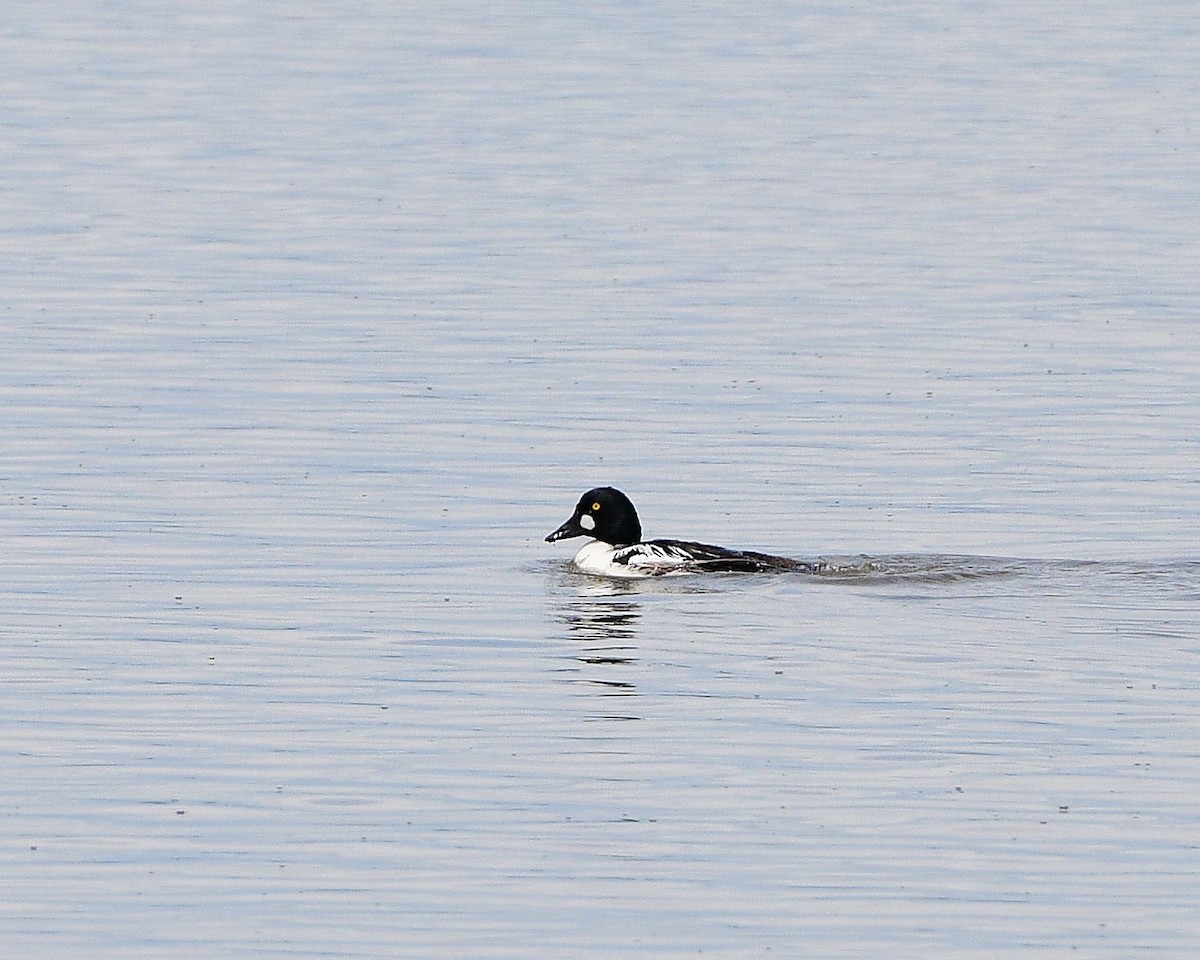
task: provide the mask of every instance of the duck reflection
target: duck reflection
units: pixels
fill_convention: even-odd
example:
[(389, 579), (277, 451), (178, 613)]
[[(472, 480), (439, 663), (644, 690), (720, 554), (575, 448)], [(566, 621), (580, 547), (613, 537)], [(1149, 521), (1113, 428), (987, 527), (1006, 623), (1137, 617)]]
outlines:
[[(561, 637), (576, 651), (569, 657), (577, 665), (567, 668), (571, 682), (587, 685), (605, 697), (634, 697), (638, 695), (635, 683), (621, 676), (622, 669), (637, 663), (637, 641), (642, 613), (641, 604), (636, 594), (623, 588), (619, 583), (575, 584), (571, 596), (562, 596), (551, 615), (562, 630)], [(626, 714), (604, 714), (607, 719), (638, 719)]]

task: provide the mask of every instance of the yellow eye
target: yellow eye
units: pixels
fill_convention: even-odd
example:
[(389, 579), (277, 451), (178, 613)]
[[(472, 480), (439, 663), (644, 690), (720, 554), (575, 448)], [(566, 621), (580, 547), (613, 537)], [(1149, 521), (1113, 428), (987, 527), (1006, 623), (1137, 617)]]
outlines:
[(598, 502), (593, 502), (591, 509), (594, 513), (601, 509), (601, 504)]

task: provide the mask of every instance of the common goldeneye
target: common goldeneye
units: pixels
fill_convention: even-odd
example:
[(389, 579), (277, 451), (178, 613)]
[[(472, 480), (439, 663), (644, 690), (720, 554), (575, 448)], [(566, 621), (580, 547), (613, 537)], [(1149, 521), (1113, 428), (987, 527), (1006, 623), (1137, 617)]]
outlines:
[(585, 573), (609, 577), (636, 578), (712, 571), (717, 572), (818, 571), (820, 564), (749, 551), (736, 550), (696, 542), (667, 539), (642, 541), (641, 526), (634, 506), (626, 495), (613, 487), (598, 487), (587, 492), (580, 499), (571, 517), (545, 538), (548, 543), (579, 536), (589, 536), (594, 538), (580, 549), (574, 558), (575, 567)]

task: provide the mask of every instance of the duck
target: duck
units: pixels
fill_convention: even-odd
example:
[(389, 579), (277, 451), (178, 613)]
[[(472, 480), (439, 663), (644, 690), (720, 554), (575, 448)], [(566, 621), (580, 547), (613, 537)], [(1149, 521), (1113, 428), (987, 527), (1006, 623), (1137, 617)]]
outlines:
[(735, 572), (756, 573), (785, 571), (818, 572), (821, 564), (752, 551), (732, 549), (688, 540), (668, 539), (643, 540), (641, 524), (632, 501), (622, 491), (610, 486), (592, 488), (582, 495), (570, 517), (544, 539), (550, 543), (581, 536), (592, 537), (574, 556), (573, 565), (580, 572), (597, 576), (629, 579), (715, 572)]

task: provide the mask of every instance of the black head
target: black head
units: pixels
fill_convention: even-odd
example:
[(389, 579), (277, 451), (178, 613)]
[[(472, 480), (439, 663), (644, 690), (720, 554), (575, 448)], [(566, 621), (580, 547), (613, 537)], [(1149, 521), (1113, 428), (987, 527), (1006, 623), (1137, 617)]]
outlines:
[(622, 546), (641, 542), (641, 527), (633, 504), (623, 493), (613, 487), (598, 487), (589, 491), (582, 496), (570, 518), (546, 538), (547, 543), (579, 536), (589, 536), (614, 546)]

